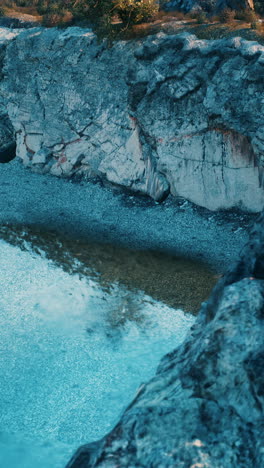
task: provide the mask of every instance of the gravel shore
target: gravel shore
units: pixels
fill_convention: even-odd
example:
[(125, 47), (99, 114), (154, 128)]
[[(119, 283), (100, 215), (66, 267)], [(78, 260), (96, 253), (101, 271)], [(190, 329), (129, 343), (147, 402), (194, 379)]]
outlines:
[(186, 201), (170, 197), (164, 202), (160, 204), (148, 198), (144, 198), (103, 186), (99, 183), (91, 183), (83, 181), (76, 183), (70, 180), (59, 179), (49, 175), (42, 175), (33, 173), (24, 167), (19, 160), (15, 159), (8, 164), (0, 164), (0, 222), (42, 226), (46, 229), (55, 230), (67, 236), (114, 244), (136, 249), (151, 249), (185, 256), (205, 262), (219, 273), (223, 272), (237, 257), (247, 238), (247, 231), (254, 217), (237, 212), (216, 213), (197, 207)]

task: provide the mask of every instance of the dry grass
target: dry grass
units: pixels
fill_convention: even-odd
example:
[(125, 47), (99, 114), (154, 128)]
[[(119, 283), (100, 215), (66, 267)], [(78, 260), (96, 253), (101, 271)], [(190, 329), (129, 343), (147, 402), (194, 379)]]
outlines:
[(16, 9), (6, 8), (4, 8), (4, 12), (6, 17), (15, 18), (20, 19), (24, 21), (37, 22), (41, 22), (42, 18), (37, 12), (35, 8), (33, 7), (29, 7), (25, 8), (21, 7), (17, 7)]
[(236, 36), (240, 36), (245, 39), (257, 41), (264, 45), (264, 23), (257, 23), (257, 29), (252, 28), (252, 24), (239, 20), (234, 20), (229, 23), (221, 23), (218, 18), (213, 18), (209, 21), (203, 24), (199, 24), (195, 18), (191, 18), (190, 15), (181, 15), (180, 20), (176, 13), (175, 16), (169, 15), (165, 15), (151, 23), (138, 25), (134, 26), (131, 30), (126, 32), (125, 37), (127, 39), (136, 39), (161, 32), (168, 34), (174, 34), (178, 32), (189, 32), (196, 35), (200, 39), (212, 40), (215, 39), (230, 38)]
[(229, 24), (222, 24), (217, 22), (206, 25), (199, 26), (195, 26), (191, 28), (191, 32), (196, 35), (200, 39), (207, 39), (205, 40), (216, 39), (231, 38), (237, 36), (239, 36), (247, 40), (257, 41), (264, 45), (264, 24), (259, 24), (258, 29), (252, 29), (251, 24), (245, 23), (236, 19), (235, 21)]

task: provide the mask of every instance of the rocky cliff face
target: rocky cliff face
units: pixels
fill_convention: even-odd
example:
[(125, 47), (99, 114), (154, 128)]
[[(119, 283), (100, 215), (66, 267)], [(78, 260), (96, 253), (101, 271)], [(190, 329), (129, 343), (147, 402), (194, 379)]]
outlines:
[(252, 232), (251, 240), (245, 248), (236, 267), (220, 280), (208, 302), (203, 305), (197, 320), (183, 345), (163, 358), (155, 376), (151, 381), (141, 386), (134, 400), (125, 412), (116, 427), (100, 441), (80, 448), (68, 465), (68, 468), (123, 467), (232, 468), (259, 468), (264, 466), (264, 433), (263, 429), (264, 397), (264, 382), (263, 377), (264, 355), (263, 335), (264, 329), (264, 262), (263, 258), (264, 240), (264, 214)]
[[(12, 125), (8, 116), (7, 108), (7, 104), (5, 96), (0, 92), (0, 162), (7, 162), (11, 160), (15, 155), (16, 146), (15, 143), (15, 139)], [(9, 31), (3, 31), (2, 35), (0, 31), (0, 87), (2, 81), (4, 77), (3, 72), (3, 64), (4, 62), (7, 44), (16, 36), (16, 33)]]
[(2, 92), (8, 105), (8, 114), (16, 135), (17, 153), (24, 163), (36, 171), (61, 176), (81, 175), (88, 179), (98, 177), (161, 200), (170, 192), (213, 210), (224, 208), (238, 207), (246, 210), (259, 211), (264, 206), (263, 177), (264, 150), (263, 95), (264, 71), (264, 48), (256, 43), (244, 41), (239, 38), (217, 41), (202, 41), (189, 34), (166, 36), (162, 34), (138, 41), (118, 42), (108, 49), (105, 43), (98, 44), (92, 31), (76, 28), (60, 31), (56, 29), (46, 30), (36, 28), (19, 34), (7, 47), (4, 68), (5, 79), (2, 83)]

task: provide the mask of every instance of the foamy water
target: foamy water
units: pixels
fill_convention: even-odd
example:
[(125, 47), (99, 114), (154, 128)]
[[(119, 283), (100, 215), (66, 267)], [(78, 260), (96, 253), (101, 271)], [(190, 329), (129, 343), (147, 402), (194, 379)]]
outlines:
[(107, 289), (101, 286), (99, 281), (68, 274), (48, 260), (19, 249), (0, 240), (0, 322), (1, 332), (0, 357), (0, 466), (11, 468), (63, 468), (73, 452), (79, 445), (102, 437), (111, 429), (133, 397), (139, 385), (153, 376), (161, 357), (181, 343), (194, 320), (192, 316), (184, 314), (150, 298), (140, 291), (133, 292), (115, 283)]

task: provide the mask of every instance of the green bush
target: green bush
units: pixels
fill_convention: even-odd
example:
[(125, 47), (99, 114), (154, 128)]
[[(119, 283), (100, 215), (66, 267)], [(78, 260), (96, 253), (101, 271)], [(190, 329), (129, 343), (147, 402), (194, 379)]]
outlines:
[(257, 17), (256, 13), (252, 10), (248, 9), (240, 11), (239, 10), (236, 14), (236, 18), (240, 20), (244, 21), (248, 23), (252, 23), (257, 21)]
[(69, 7), (67, 4), (67, 8), (73, 13), (75, 17), (85, 19), (85, 18), (90, 20), (94, 23), (101, 22), (102, 18), (106, 16), (111, 16), (113, 9), (113, 0), (77, 0), (75, 1), (71, 0)]
[(41, 0), (0, 0), (1, 5), (5, 6), (9, 8), (22, 7), (36, 7), (40, 1)]
[(234, 21), (235, 17), (236, 14), (234, 10), (228, 9), (226, 9), (222, 11), (219, 16), (219, 19), (221, 23), (232, 23)]
[(261, 30), (261, 26), (259, 22), (256, 20), (255, 22), (254, 20), (251, 24), (251, 29), (258, 31), (259, 29), (259, 31)]
[(3, 8), (1, 6), (0, 9), (0, 17), (6, 16), (5, 15), (5, 13)]
[(37, 6), (37, 10), (40, 15), (53, 14), (55, 14), (62, 15), (64, 10), (65, 10), (65, 5), (59, 0), (58, 1), (52, 0), (40, 0)]
[(264, 16), (264, 0), (258, 0), (254, 2), (255, 9), (256, 13), (262, 16)]
[(56, 11), (49, 13), (44, 14), (42, 17), (42, 25), (45, 27), (66, 27), (70, 25), (71, 25), (73, 17), (71, 13), (68, 11), (62, 11), (64, 10), (60, 11), (60, 12)]
[(49, 2), (44, 0), (40, 0), (37, 6), (37, 10), (40, 15), (46, 15), (44, 14), (48, 13), (49, 9)]
[(156, 0), (115, 0), (114, 5), (114, 10), (118, 15), (122, 21), (126, 25), (137, 24), (151, 20), (158, 12), (159, 8)]
[(43, 15), (42, 20), (42, 25), (45, 27), (55, 27), (59, 25), (62, 21), (62, 17), (60, 14), (56, 13), (47, 13)]
[[(34, 7), (43, 18), (43, 25), (47, 27), (57, 26), (68, 22), (63, 19), (64, 11), (71, 15), (72, 23), (78, 24), (87, 25), (93, 28), (99, 36), (104, 37), (113, 38), (127, 31), (137, 24), (151, 20), (158, 12), (159, 8), (159, 4), (158, 0), (12, 0), (14, 10), (16, 6), (25, 7)], [(115, 22), (114, 25), (112, 20), (117, 17), (120, 18), (123, 24)], [(0, 0), (6, 6), (11, 0)]]
[(16, 2), (17, 6), (21, 7), (25, 7), (28, 6), (28, 2), (25, 0), (16, 0)]
[(206, 12), (200, 11), (201, 12), (197, 13), (196, 18), (198, 24), (203, 24), (207, 22), (207, 17), (205, 13)]

